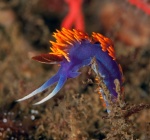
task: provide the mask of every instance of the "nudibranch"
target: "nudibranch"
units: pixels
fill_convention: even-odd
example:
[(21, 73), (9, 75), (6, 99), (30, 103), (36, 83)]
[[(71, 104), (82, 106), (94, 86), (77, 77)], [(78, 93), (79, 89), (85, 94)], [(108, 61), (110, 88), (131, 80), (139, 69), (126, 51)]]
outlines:
[(40, 87), (28, 95), (18, 100), (18, 101), (22, 101), (27, 99), (43, 91), (55, 83), (58, 82), (56, 86), (52, 92), (46, 97), (40, 101), (34, 104), (40, 104), (50, 99), (58, 93), (63, 86), (69, 77), (70, 78), (74, 78), (80, 75), (79, 69), (85, 66), (91, 65), (91, 60), (95, 59), (98, 69), (97, 71), (102, 78), (109, 91), (112, 98), (117, 98), (118, 95), (116, 91), (116, 87), (114, 82), (117, 78), (120, 83), (121, 88), (123, 83), (122, 79), (123, 76), (120, 65), (116, 62), (115, 54), (112, 41), (106, 37), (98, 33), (93, 32), (91, 37), (88, 36), (88, 34), (82, 32), (75, 29), (71, 30), (63, 28), (62, 29), (61, 31), (57, 30), (57, 32), (52, 35), (56, 38), (56, 42), (50, 41), (52, 45), (51, 49), (51, 53), (43, 54), (33, 57), (33, 59), (43, 63), (52, 64), (57, 64), (61, 65), (57, 73), (47, 81)]

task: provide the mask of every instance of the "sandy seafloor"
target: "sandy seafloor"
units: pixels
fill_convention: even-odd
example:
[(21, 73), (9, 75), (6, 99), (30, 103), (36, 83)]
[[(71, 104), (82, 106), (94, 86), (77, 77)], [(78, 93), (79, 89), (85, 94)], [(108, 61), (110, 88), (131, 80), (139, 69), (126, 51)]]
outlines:
[(1, 0), (0, 3), (0, 139), (3, 140), (100, 140), (104, 139), (109, 140), (146, 140), (150, 139), (150, 78), (150, 15), (148, 15), (141, 10), (130, 4), (126, 1), (112, 0), (85, 0), (83, 4), (83, 10), (85, 21), (85, 30), (89, 35), (93, 32), (98, 32), (112, 39), (114, 44), (117, 60), (121, 65), (123, 70), (125, 80), (124, 85), (125, 96), (124, 98), (125, 104), (123, 108), (114, 105), (111, 115), (107, 114), (102, 104), (96, 91), (97, 85), (94, 80), (95, 76), (93, 72), (89, 73), (90, 67), (86, 67), (80, 70), (82, 74), (78, 77), (74, 79), (68, 79), (65, 85), (57, 95), (42, 105), (33, 106), (34, 103), (40, 100), (50, 93), (54, 86), (32, 98), (23, 102), (14, 102), (18, 99), (28, 94), (38, 87), (56, 73), (59, 67), (58, 65), (49, 65), (41, 64), (32, 60), (31, 57), (38, 54), (48, 52), (50, 47), (49, 40), (54, 40), (52, 35), (55, 30), (60, 28), (61, 22), (67, 13), (68, 8), (63, 0), (31, 0), (27, 2), (26, 0)]

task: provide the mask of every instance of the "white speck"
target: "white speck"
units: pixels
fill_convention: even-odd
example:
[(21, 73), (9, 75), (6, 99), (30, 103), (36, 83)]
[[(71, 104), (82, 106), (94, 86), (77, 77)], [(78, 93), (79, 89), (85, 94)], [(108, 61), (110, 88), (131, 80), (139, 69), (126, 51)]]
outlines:
[(34, 120), (35, 118), (35, 116), (33, 115), (31, 115), (31, 120)]
[(39, 113), (36, 109), (35, 112), (35, 114), (38, 114)]
[(34, 110), (31, 110), (31, 114), (34, 114)]
[(22, 126), (22, 123), (19, 123), (19, 126)]
[(27, 116), (24, 116), (24, 119), (27, 119)]
[(5, 117), (3, 120), (4, 123), (7, 123), (7, 119)]
[(4, 128), (0, 128), (0, 131), (4, 131)]
[(11, 115), (14, 115), (14, 112), (11, 112)]
[(16, 120), (12, 120), (12, 122), (16, 122)]
[(38, 114), (38, 111), (37, 110), (33, 110), (32, 108), (31, 113), (32, 114)]
[(7, 128), (7, 131), (10, 131), (10, 128)]
[(7, 114), (8, 113), (4, 113), (5, 117)]
[(14, 140), (14, 137), (11, 137), (11, 140)]

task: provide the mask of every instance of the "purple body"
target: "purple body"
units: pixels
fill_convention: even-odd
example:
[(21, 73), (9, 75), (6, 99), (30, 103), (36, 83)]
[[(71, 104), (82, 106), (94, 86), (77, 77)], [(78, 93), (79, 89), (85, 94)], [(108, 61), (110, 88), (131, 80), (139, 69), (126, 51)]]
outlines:
[(91, 60), (94, 58), (95, 58), (97, 63), (98, 69), (98, 71), (101, 77), (103, 77), (104, 82), (109, 90), (112, 97), (115, 98), (117, 97), (117, 92), (116, 94), (114, 80), (117, 78), (122, 86), (122, 74), (116, 61), (109, 55), (107, 51), (103, 51), (101, 45), (100, 47), (100, 43), (92, 43), (88, 40), (84, 39), (79, 42), (78, 41), (74, 42), (72, 46), (68, 51), (70, 61), (68, 61), (64, 58), (60, 63), (60, 68), (56, 75), (52, 77), (40, 87), (34, 91), (30, 94), (19, 100), (17, 101), (21, 101), (29, 98), (43, 91), (56, 82), (58, 82), (56, 86), (52, 92), (45, 98), (37, 103), (35, 104), (40, 104), (48, 100), (58, 93), (59, 91), (63, 86), (68, 78), (74, 78), (78, 76), (80, 74), (79, 69), (83, 67), (91, 64)]

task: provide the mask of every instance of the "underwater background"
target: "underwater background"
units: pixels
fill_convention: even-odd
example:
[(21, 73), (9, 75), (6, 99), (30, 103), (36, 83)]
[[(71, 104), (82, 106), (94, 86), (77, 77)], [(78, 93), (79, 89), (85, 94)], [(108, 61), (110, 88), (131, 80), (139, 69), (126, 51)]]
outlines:
[[(55, 74), (60, 66), (56, 65), (50, 65), (42, 64), (32, 60), (31, 57), (41, 53), (46, 53), (50, 51), (51, 44), (49, 42), (50, 40), (54, 41), (53, 33), (57, 29), (61, 29), (64, 19), (69, 12), (69, 8), (66, 0), (0, 0), (0, 140), (104, 140), (146, 140), (150, 139), (150, 50), (150, 4), (149, 0), (143, 0), (143, 3), (139, 0), (83, 0), (81, 8), (82, 20), (81, 26), (82, 30), (90, 34), (94, 32), (100, 33), (109, 38), (113, 41), (117, 60), (122, 67), (125, 81), (124, 86), (125, 95), (124, 98), (125, 105), (122, 107), (117, 104), (112, 105), (113, 111), (109, 115), (103, 106), (103, 102), (99, 98), (97, 91), (97, 86), (94, 73), (89, 67), (85, 67), (80, 70), (83, 73), (78, 77), (74, 79), (68, 79), (66, 83), (59, 93), (50, 100), (40, 105), (34, 106), (33, 104), (49, 94), (55, 85), (40, 94), (22, 102), (15, 102), (19, 99), (30, 93)], [(77, 28), (75, 24), (72, 28)]]

